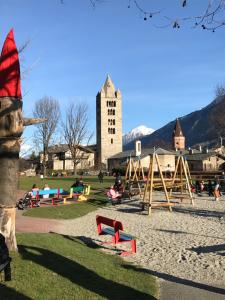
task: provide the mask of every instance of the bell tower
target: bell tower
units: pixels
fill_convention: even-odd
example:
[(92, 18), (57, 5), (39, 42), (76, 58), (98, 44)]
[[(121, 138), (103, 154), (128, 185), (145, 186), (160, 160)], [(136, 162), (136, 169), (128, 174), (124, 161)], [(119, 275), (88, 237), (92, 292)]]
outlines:
[(121, 93), (118, 89), (116, 90), (112, 81), (109, 75), (108, 75), (104, 84), (102, 88), (98, 93), (96, 97), (96, 125), (97, 155), (98, 167), (101, 168), (103, 163), (107, 169), (107, 159), (112, 156), (122, 151), (122, 102)]
[(177, 151), (178, 150), (184, 150), (185, 148), (185, 138), (182, 131), (179, 119), (177, 117), (173, 133), (173, 149)]

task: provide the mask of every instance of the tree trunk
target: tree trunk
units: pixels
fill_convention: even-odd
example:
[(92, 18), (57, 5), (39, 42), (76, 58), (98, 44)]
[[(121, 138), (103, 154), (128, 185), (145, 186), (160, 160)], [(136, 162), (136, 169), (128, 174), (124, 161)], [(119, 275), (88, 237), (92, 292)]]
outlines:
[(10, 250), (17, 250), (17, 247), (15, 233), (15, 216), (16, 212), (15, 210), (17, 197), (18, 179), (18, 168), (20, 145), (20, 138), (23, 128), (22, 114), (21, 111), (22, 106), (22, 102), (8, 97), (3, 97), (5, 98), (1, 98), (1, 107), (6, 113), (1, 116), (0, 121), (0, 191), (0, 232), (5, 236), (7, 245)]
[(74, 163), (74, 169), (73, 167), (74, 176), (78, 175), (77, 174), (76, 167), (77, 166), (75, 162)]
[(15, 234), (15, 210), (17, 193), (18, 183), (18, 163), (20, 143), (18, 139), (12, 140), (6, 140), (0, 139), (0, 168), (2, 175), (0, 178), (0, 232), (5, 236), (7, 245), (11, 251), (17, 249)]
[(0, 208), (0, 231), (4, 236), (6, 240), (6, 244), (7, 244), (9, 250), (17, 251), (17, 246), (15, 234), (15, 224), (16, 208), (2, 208), (4, 207)]

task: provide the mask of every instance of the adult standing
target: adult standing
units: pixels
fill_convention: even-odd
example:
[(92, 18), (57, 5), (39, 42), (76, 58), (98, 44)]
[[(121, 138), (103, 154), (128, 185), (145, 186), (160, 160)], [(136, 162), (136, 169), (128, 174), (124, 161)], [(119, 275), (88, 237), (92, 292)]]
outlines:
[(214, 193), (215, 201), (218, 201), (220, 196), (221, 196), (221, 194), (220, 189), (221, 189), (219, 181), (217, 181), (215, 186), (214, 189)]
[(100, 169), (99, 175), (98, 173), (98, 178), (100, 183), (104, 183), (103, 182), (104, 175), (102, 171)]

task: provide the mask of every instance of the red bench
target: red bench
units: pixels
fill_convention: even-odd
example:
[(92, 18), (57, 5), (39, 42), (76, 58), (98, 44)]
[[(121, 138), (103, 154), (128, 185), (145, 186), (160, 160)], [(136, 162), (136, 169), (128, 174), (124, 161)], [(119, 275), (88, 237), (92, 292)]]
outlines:
[[(123, 224), (119, 221), (115, 220), (102, 216), (97, 215), (96, 217), (97, 229), (99, 235), (111, 235), (112, 237), (112, 241), (103, 244), (118, 244), (126, 242), (129, 242), (131, 245), (131, 250), (127, 251), (123, 251), (120, 255), (123, 256), (128, 255), (132, 253), (136, 253), (136, 239), (132, 236), (124, 232), (123, 231)], [(102, 227), (102, 223), (104, 225), (110, 226), (108, 227)]]

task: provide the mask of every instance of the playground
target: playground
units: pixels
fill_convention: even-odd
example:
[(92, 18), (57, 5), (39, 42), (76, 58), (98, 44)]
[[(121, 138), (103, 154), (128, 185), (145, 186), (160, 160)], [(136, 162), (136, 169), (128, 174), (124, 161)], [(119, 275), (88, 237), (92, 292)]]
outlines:
[[(150, 217), (145, 212), (141, 212), (138, 202), (134, 200), (118, 206), (107, 206), (99, 209), (98, 214), (118, 220), (122, 220), (128, 232), (137, 238), (137, 253), (124, 258), (138, 265), (159, 277), (163, 278), (163, 274), (169, 276), (191, 281), (212, 286), (224, 286), (225, 276), (224, 272), (225, 258), (224, 254), (225, 248), (224, 244), (225, 216), (224, 208), (225, 202), (225, 196), (223, 196), (219, 202), (213, 201), (212, 197), (205, 196), (195, 199), (195, 207), (190, 204), (180, 204), (174, 207), (172, 212), (165, 209), (155, 209), (152, 213)], [(92, 212), (87, 215), (75, 220), (67, 220), (60, 229), (60, 233), (77, 236), (83, 236), (97, 244), (99, 243), (99, 237), (95, 229), (96, 225), (95, 220), (96, 212)], [(107, 247), (102, 250), (116, 254), (114, 247)], [(157, 197), (161, 198), (160, 191)]]
[[(93, 299), (110, 298), (110, 295), (117, 295), (124, 289), (124, 294), (121, 299), (159, 299), (168, 299), (167, 284), (182, 284), (182, 296), (184, 288), (193, 288), (198, 291), (205, 293), (213, 299), (223, 299), (225, 292), (224, 282), (225, 278), (224, 269), (225, 259), (224, 250), (225, 210), (224, 212), (225, 198), (224, 194), (218, 202), (205, 193), (200, 196), (194, 195), (194, 205), (188, 200), (173, 199), (173, 206), (171, 211), (165, 207), (153, 209), (150, 215), (147, 210), (141, 210), (139, 194), (126, 199), (119, 205), (112, 205), (106, 201), (106, 189), (113, 181), (113, 177), (108, 177), (103, 184), (98, 182), (97, 178), (90, 177), (83, 180), (91, 185), (90, 201), (71, 204), (28, 209), (17, 212), (17, 234), (19, 254), (13, 254), (13, 275), (16, 280), (1, 286), (4, 294), (9, 292), (11, 288), (31, 298), (39, 296), (44, 286), (46, 299), (57, 298), (57, 293), (62, 296), (62, 291), (67, 295), (67, 299), (73, 299), (72, 293), (79, 291), (77, 300), (83, 297), (92, 297)], [(135, 237), (137, 245), (137, 252), (119, 259), (118, 254), (126, 250), (130, 247), (126, 243), (117, 245), (108, 243), (111, 238), (107, 235), (99, 236), (96, 224), (96, 214), (122, 222), (126, 232)], [(62, 179), (45, 179), (52, 188), (66, 188), (71, 186), (72, 178)], [(45, 183), (38, 178), (21, 178), (19, 187), (24, 190), (32, 185), (34, 181), (40, 186)], [(23, 281), (19, 279), (24, 270), (35, 288), (24, 289)], [(153, 200), (157, 202), (165, 198), (165, 193), (156, 189), (153, 194)], [(65, 261), (71, 272), (82, 270), (81, 276), (70, 275), (60, 263)], [(83, 277), (90, 276), (95, 282), (90, 289)], [(55, 282), (57, 289), (53, 291), (46, 282)], [(46, 258), (48, 254), (57, 258), (52, 263)], [(110, 292), (106, 292), (109, 281), (112, 288)], [(37, 272), (42, 280), (38, 280), (33, 272)], [(198, 294), (191, 299), (201, 299)], [(152, 275), (159, 279), (156, 284)], [(76, 284), (70, 287), (69, 281)], [(130, 288), (123, 289), (124, 284)], [(157, 293), (157, 285), (161, 286)], [(56, 261), (60, 265), (54, 266)], [(31, 267), (36, 269), (31, 272)], [(42, 271), (47, 268), (48, 272)], [(133, 292), (135, 297), (130, 296)]]

